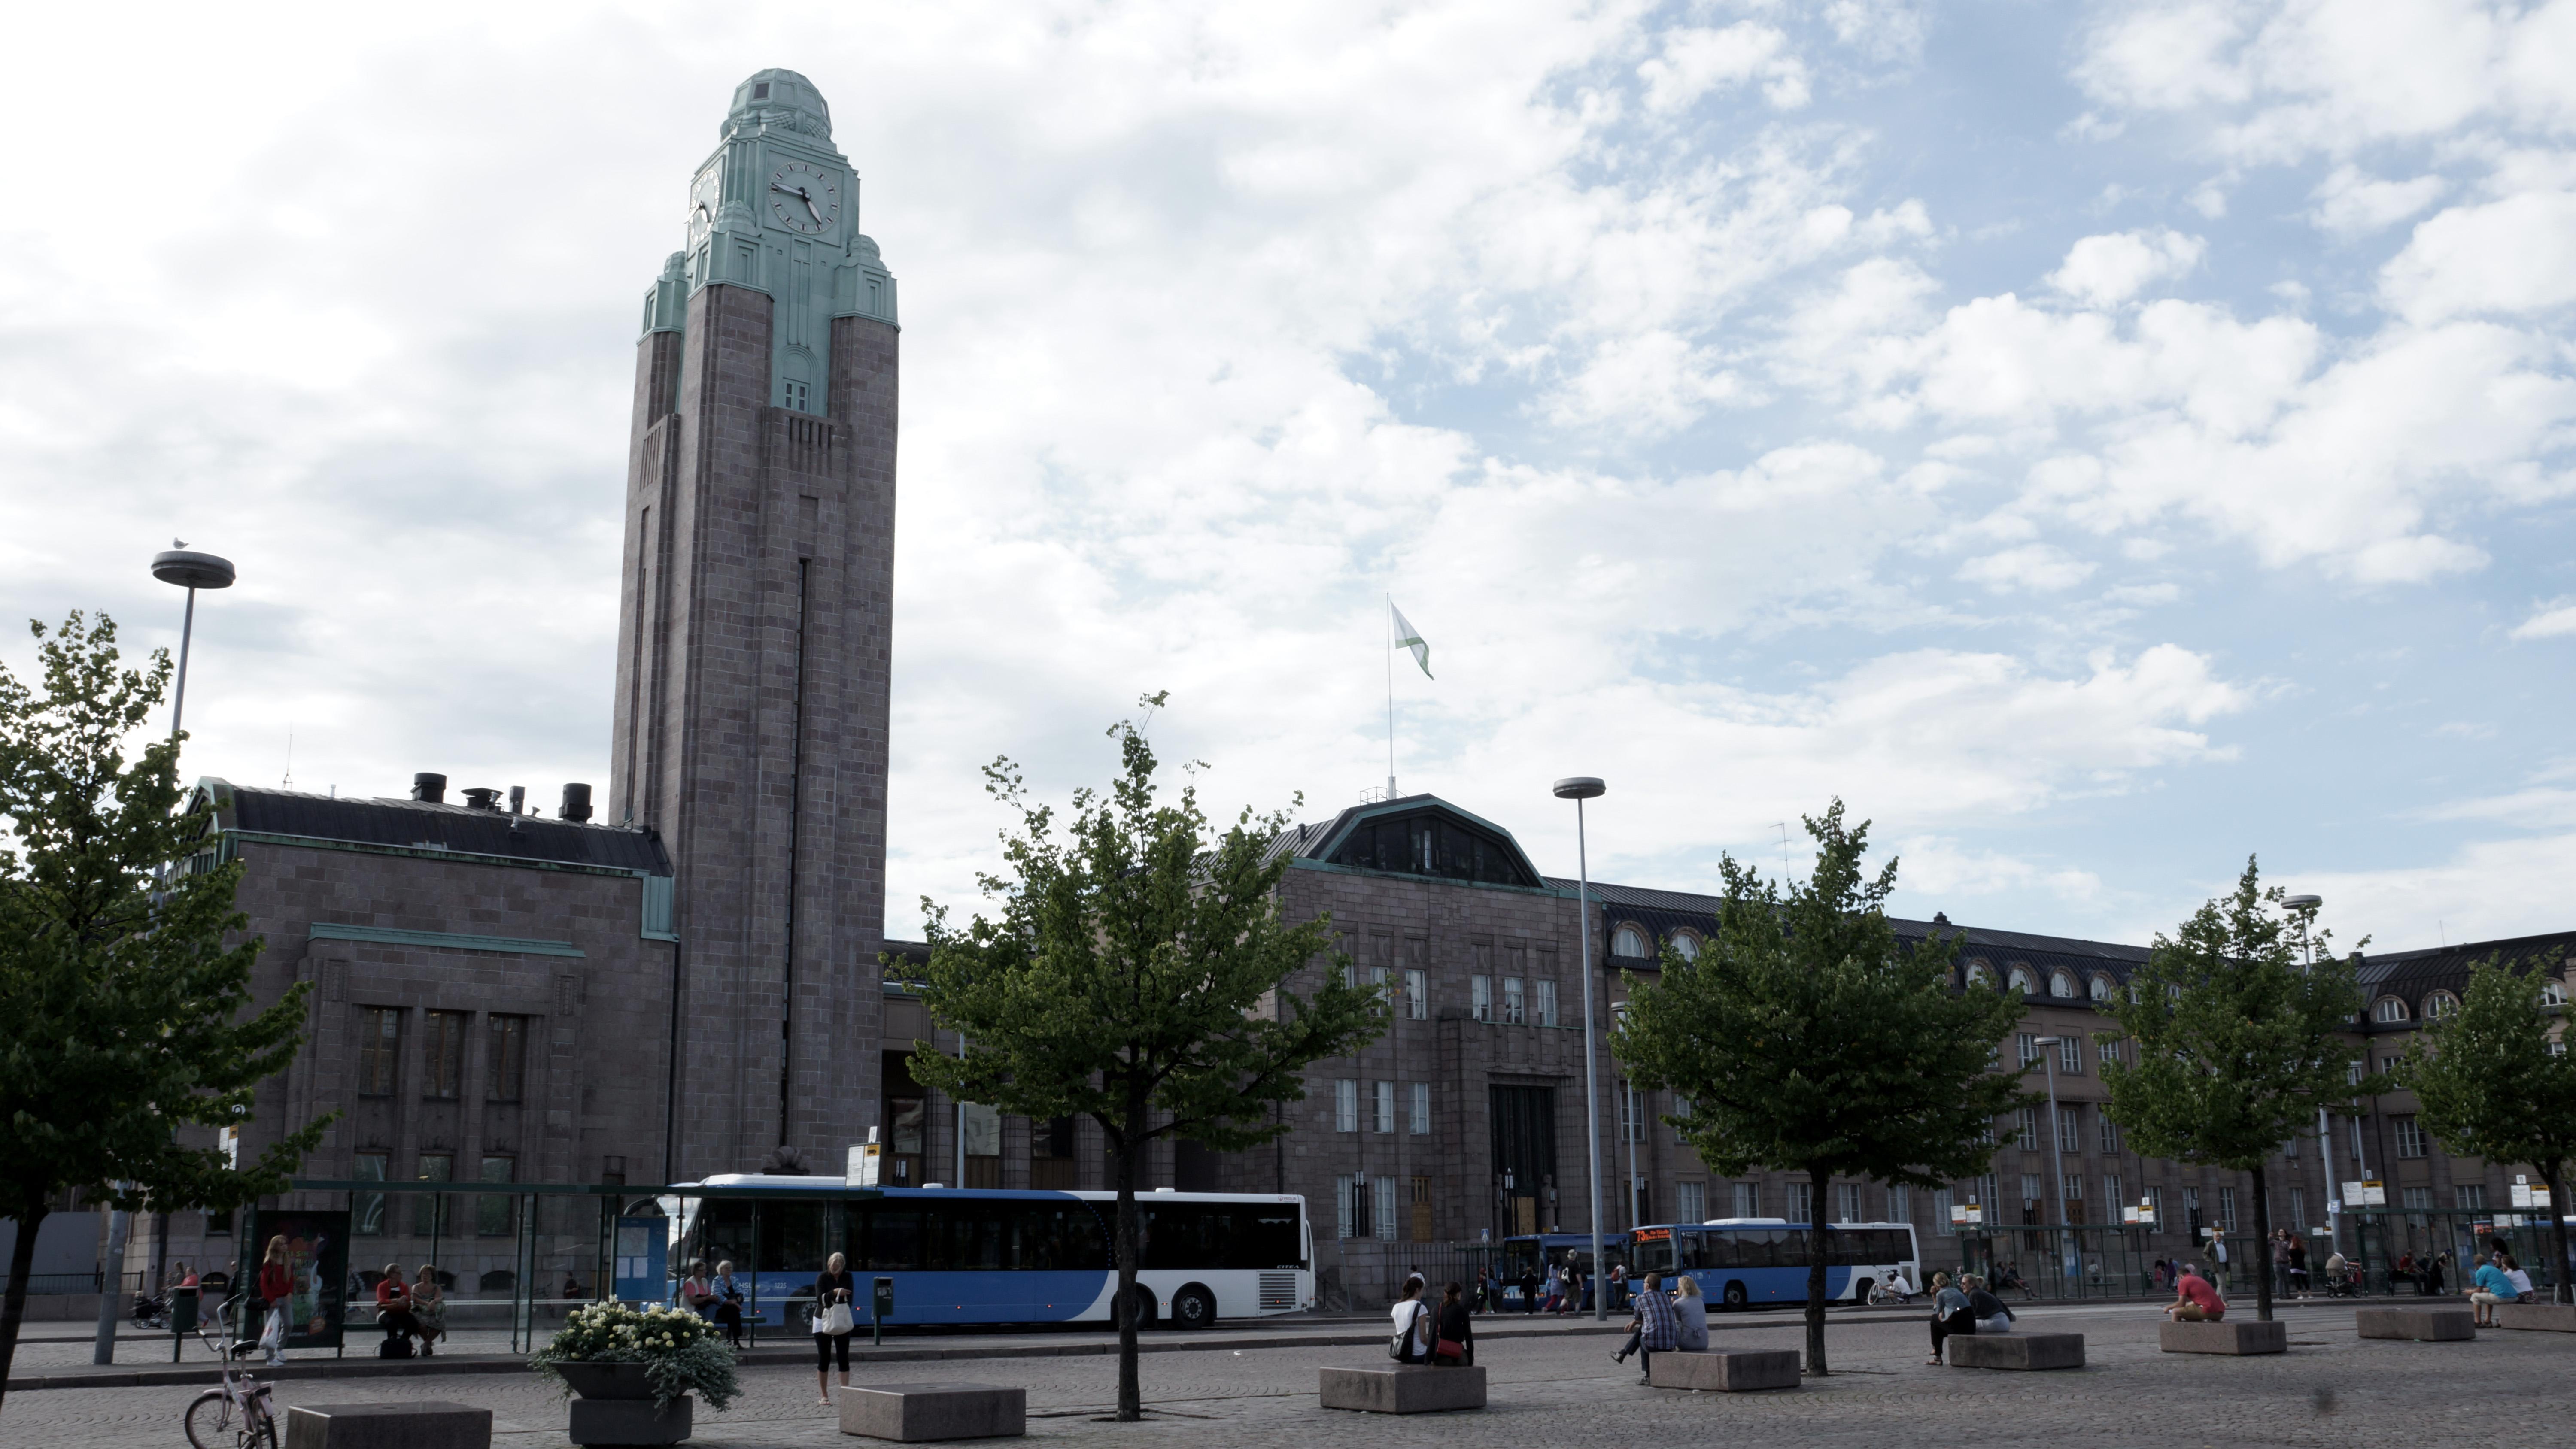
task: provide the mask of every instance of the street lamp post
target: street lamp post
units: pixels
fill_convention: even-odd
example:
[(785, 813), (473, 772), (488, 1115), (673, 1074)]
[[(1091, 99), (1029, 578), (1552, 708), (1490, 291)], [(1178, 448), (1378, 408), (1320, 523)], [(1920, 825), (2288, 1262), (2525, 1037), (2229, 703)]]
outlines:
[[(2336, 1252), (2340, 1251), (2340, 1215), (2332, 1162), (2334, 1150), (2326, 1110), (2321, 1104), (2317, 1110), (2318, 1159), (2322, 1178), (2322, 1189), (2329, 1219), (2334, 1226), (2332, 1239)], [(2312, 969), (2315, 963), (2315, 949), (2310, 927), (2322, 903), (2322, 898), (2314, 893), (2287, 896), (2282, 903), (2296, 918), (2305, 964)], [(2303, 1235), (2307, 1226), (2303, 1223), (2299, 1226)]]
[(174, 692), (172, 736), (175, 740), (180, 732), (193, 627), (194, 596), (197, 590), (230, 588), (236, 579), (234, 564), (218, 555), (185, 549), (184, 544), (156, 555), (151, 568), (156, 579), (187, 589), (187, 599), (183, 621), (183, 636)]
[(1583, 980), (1584, 1053), (1587, 1118), (1587, 1165), (1590, 1199), (1590, 1227), (1596, 1320), (1607, 1320), (1606, 1294), (1598, 1287), (1603, 1260), (1602, 1213), (1593, 981), (1590, 951), (1591, 936), (1588, 903), (1588, 861), (1583, 802), (1606, 794), (1606, 784), (1597, 777), (1569, 777), (1556, 781), (1551, 792), (1558, 798), (1576, 801), (1578, 820), (1578, 922)]
[[(2064, 1175), (2062, 1162), (2063, 1140), (2062, 1123), (2054, 1080), (2054, 1058), (2064, 1039), (2053, 1036), (2041, 1036), (2034, 1043), (2041, 1049), (2048, 1087), (2053, 1175), (2055, 1179), (2060, 1234), (2068, 1234)], [(2070, 1283), (2079, 1278), (2074, 1261), (2075, 1255), (2070, 1235), (2066, 1246), (2061, 1252), (2062, 1266)]]

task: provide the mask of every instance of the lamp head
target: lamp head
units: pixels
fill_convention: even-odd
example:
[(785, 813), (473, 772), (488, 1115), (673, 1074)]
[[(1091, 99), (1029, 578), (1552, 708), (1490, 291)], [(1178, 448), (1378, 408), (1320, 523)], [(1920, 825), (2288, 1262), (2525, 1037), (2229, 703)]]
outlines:
[(1598, 777), (1567, 777), (1556, 781), (1551, 789), (1554, 796), (1561, 799), (1585, 800), (1599, 797), (1606, 793), (1606, 784)]
[(151, 570), (157, 579), (175, 586), (197, 589), (219, 589), (231, 586), (235, 581), (235, 569), (230, 560), (208, 553), (183, 549), (172, 549), (155, 554)]
[(2285, 897), (2283, 906), (2294, 913), (2313, 913), (2321, 907), (2322, 901), (2320, 896), (2313, 894), (2298, 894)]

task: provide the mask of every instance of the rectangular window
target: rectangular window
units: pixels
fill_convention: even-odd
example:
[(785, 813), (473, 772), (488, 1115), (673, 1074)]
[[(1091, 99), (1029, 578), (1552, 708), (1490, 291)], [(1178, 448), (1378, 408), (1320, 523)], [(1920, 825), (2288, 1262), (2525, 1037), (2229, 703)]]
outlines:
[(2163, 1189), (2159, 1186), (2152, 1186), (2144, 1189), (2143, 1198), (2144, 1204), (2149, 1207), (2155, 1220), (2155, 1231), (2164, 1231), (2166, 1226), (2164, 1210)]
[(2393, 1117), (2392, 1121), (2398, 1156), (2404, 1159), (2413, 1159), (2426, 1157), (2425, 1138), (2417, 1118), (2410, 1115)]
[(1524, 981), (1518, 977), (1504, 977), (1503, 982), (1502, 1020), (1504, 1024), (1526, 1024)]
[(360, 1018), (358, 1094), (362, 1096), (392, 1096), (396, 1091), (401, 1015), (399, 1008), (369, 1008), (361, 1009)]
[(1395, 1082), (1380, 1080), (1372, 1084), (1373, 1100), (1373, 1130), (1380, 1134), (1391, 1133), (1395, 1130)]
[[(511, 1195), (486, 1193), (476, 1195), (476, 1233), (481, 1236), (510, 1236), (516, 1232), (515, 1208), (517, 1202)], [(514, 1181), (515, 1158), (505, 1155), (484, 1155), (480, 1163), (480, 1181), (486, 1184), (507, 1183)]]
[(2082, 1039), (2078, 1036), (2070, 1034), (2060, 1039), (2059, 1047), (2060, 1057), (2059, 1069), (2066, 1074), (2081, 1074), (2083, 1070)]
[(1426, 1176), (1410, 1177), (1408, 1196), (1411, 1242), (1426, 1243), (1432, 1241), (1433, 1216), (1430, 1178)]
[(2036, 1150), (2038, 1141), (2037, 1108), (2024, 1106), (2016, 1111), (2015, 1145), (2023, 1150)]
[(424, 1015), (424, 1068), (423, 1097), (430, 1100), (456, 1100), (460, 1097), (466, 1031), (471, 1014), (452, 1011), (426, 1011)]
[(2195, 1245), (2201, 1240), (2204, 1218), (2200, 1190), (2196, 1187), (2184, 1187), (2183, 1192), (2185, 1221), (2182, 1225), (2185, 1234)]
[(1431, 1085), (1426, 1082), (1410, 1083), (1409, 1135), (1428, 1135), (1431, 1130)]
[(2402, 1066), (2404, 1059), (2402, 1055), (2383, 1055), (2380, 1060), (2380, 1071), (2385, 1074), (2393, 1074)]
[(1639, 1140), (1639, 1120), (1642, 1109), (1641, 1094), (1634, 1089), (1623, 1084), (1620, 1099), (1619, 1141), (1624, 1144)]
[(2021, 1174), (2021, 1194), (2023, 1202), (2024, 1222), (2029, 1223), (2042, 1221), (2047, 1206), (2042, 1196), (2044, 1185), (2039, 1174)]
[(2101, 1151), (2108, 1154), (2121, 1152), (2121, 1128), (2106, 1112), (2098, 1114), (2098, 1137)]
[(1338, 1236), (1344, 1239), (1369, 1236), (1371, 1215), (1369, 1181), (1365, 1175), (1347, 1175), (1336, 1178), (1336, 1196)]
[[(351, 1197), (351, 1232), (353, 1236), (381, 1236), (385, 1233), (386, 1195), (382, 1193), (353, 1193)], [(384, 1152), (359, 1152), (353, 1157), (352, 1174), (354, 1180), (380, 1182), (387, 1180), (390, 1154)]]
[(1554, 1027), (1559, 1025), (1556, 982), (1549, 979), (1540, 979), (1535, 982), (1536, 1000), (1536, 1021), (1539, 1026)]
[(1904, 1223), (1912, 1221), (1910, 1194), (1909, 1189), (1901, 1184), (1887, 1188), (1887, 1215), (1885, 1221)]
[(2285, 1141), (2282, 1148), (2282, 1155), (2286, 1161), (2294, 1161), (2298, 1158), (2299, 1135), (2294, 1134)]
[(1708, 1216), (1705, 1183), (1683, 1181), (1676, 1183), (1676, 1217), (1677, 1221), (1694, 1223), (1705, 1221)]
[(1489, 1022), (1493, 1021), (1492, 979), (1489, 975), (1477, 974), (1470, 978), (1471, 994), (1470, 1019), (1480, 1022)]
[(495, 1014), (487, 1017), (487, 1101), (499, 1103), (517, 1103), (522, 1100), (526, 1041), (529, 1018), (523, 1016)]
[(1786, 1184), (1787, 1198), (1787, 1220), (1793, 1223), (1809, 1224), (1814, 1221), (1812, 1198), (1812, 1182), (1791, 1182)]
[(2483, 1211), (2486, 1207), (2484, 1184), (2460, 1184), (2455, 1187), (2455, 1205), (2460, 1211)]
[(1368, 980), (1371, 986), (1384, 990), (1392, 980), (1392, 968), (1385, 966), (1374, 966), (1369, 969)]
[(1421, 1020), (1427, 1018), (1427, 972), (1420, 969), (1407, 969), (1405, 973), (1405, 989), (1406, 1013), (1409, 1019)]
[(1935, 1190), (1933, 1197), (1933, 1224), (1935, 1232), (1941, 1235), (1956, 1235), (1957, 1227), (1952, 1220), (1952, 1211), (1957, 1202), (1953, 1190), (1945, 1188)]
[(2238, 1231), (2237, 1208), (2237, 1193), (2234, 1187), (2220, 1187), (2218, 1191), (2219, 1201), (2219, 1226), (2222, 1232), (2232, 1234)]
[(1340, 1079), (1335, 1082), (1335, 1119), (1337, 1132), (1356, 1132), (1358, 1128), (1358, 1081), (1350, 1079)]
[(2427, 1187), (2407, 1187), (2402, 1190), (2403, 1204), (2409, 1211), (2407, 1221), (2409, 1226), (2417, 1228), (2425, 1227), (2429, 1220), (2424, 1214), (2432, 1208), (2433, 1190)]
[(1395, 1241), (1397, 1205), (1395, 1180), (1391, 1177), (1378, 1177), (1373, 1180), (1371, 1195), (1374, 1217), (1374, 1237), (1386, 1241)]
[(2059, 1106), (2057, 1124), (2057, 1144), (2061, 1152), (2081, 1152), (2083, 1103), (2064, 1103)]
[(1760, 1207), (1760, 1184), (1752, 1182), (1737, 1182), (1732, 1185), (1733, 1211), (1732, 1216), (1744, 1218), (1761, 1216)]
[(1858, 1184), (1840, 1184), (1836, 1190), (1836, 1221), (1848, 1223), (1864, 1220), (1862, 1210), (1862, 1190)]
[(2039, 1061), (2040, 1049), (2037, 1045), (2037, 1033), (2024, 1032), (2018, 1035), (2019, 1057), (2020, 1064), (2026, 1069)]
[(2118, 1174), (2105, 1174), (2102, 1180), (2104, 1191), (2103, 1198), (2106, 1214), (2105, 1221), (2116, 1225), (2120, 1221), (2122, 1209), (2129, 1205), (2125, 1192), (2122, 1177)]
[(1672, 1114), (1675, 1119), (1675, 1140), (1677, 1144), (1688, 1145), (1688, 1123), (1692, 1113), (1692, 1103), (1690, 1098), (1677, 1094), (1673, 1097), (1673, 1110)]
[[(419, 1235), (442, 1234), (452, 1230), (453, 1223), (449, 1213), (449, 1195), (441, 1193), (413, 1194), (414, 1233)], [(427, 1182), (452, 1182), (454, 1178), (454, 1157), (448, 1153), (421, 1153), (417, 1159), (417, 1180)]]
[(2294, 1186), (2290, 1190), (2290, 1225), (2303, 1232), (2308, 1224), (2305, 1206), (2303, 1187)]
[[(2068, 1173), (2063, 1175), (2063, 1195), (2066, 1202), (2071, 1205), (2083, 1203), (2084, 1198), (2084, 1185), (2083, 1176), (2079, 1173)], [(2070, 1221), (2074, 1216), (2070, 1208)]]

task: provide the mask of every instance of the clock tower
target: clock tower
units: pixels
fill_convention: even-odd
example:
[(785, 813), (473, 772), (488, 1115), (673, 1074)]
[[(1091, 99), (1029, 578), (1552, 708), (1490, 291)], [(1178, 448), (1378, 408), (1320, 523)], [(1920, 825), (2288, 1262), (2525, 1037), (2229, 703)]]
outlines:
[(745, 80), (687, 194), (686, 250), (672, 254), (643, 301), (625, 518), (609, 817), (658, 831), (673, 861), (677, 955), (665, 1182), (757, 1168), (777, 1152), (830, 1171), (876, 1119), (888, 749), (887, 721), (898, 361), (894, 279), (859, 226), (859, 179), (833, 141), (827, 104), (804, 76), (773, 68)]

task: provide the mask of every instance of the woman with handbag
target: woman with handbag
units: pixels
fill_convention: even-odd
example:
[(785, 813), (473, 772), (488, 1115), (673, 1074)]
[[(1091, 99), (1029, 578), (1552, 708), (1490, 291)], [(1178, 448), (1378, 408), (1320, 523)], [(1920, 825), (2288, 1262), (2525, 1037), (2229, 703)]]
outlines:
[(830, 1375), (836, 1350), (840, 1384), (849, 1384), (849, 1340), (854, 1327), (852, 1300), (854, 1277), (847, 1269), (845, 1255), (836, 1251), (829, 1256), (826, 1267), (815, 1282), (814, 1332), (818, 1356), (818, 1403), (825, 1406), (832, 1404)]
[(713, 1316), (725, 1330), (731, 1345), (739, 1350), (743, 1345), (742, 1307), (746, 1298), (734, 1277), (734, 1265), (730, 1260), (719, 1262), (711, 1285), (718, 1299)]
[(1395, 1330), (1390, 1339), (1390, 1356), (1400, 1363), (1422, 1364), (1430, 1358), (1433, 1311), (1421, 1300), (1426, 1284), (1418, 1277), (1408, 1277), (1401, 1296), (1391, 1308), (1391, 1319)]
[(1430, 1362), (1437, 1366), (1471, 1366), (1474, 1361), (1472, 1319), (1461, 1285), (1452, 1281), (1445, 1287), (1436, 1315), (1433, 1351)]
[(258, 1346), (264, 1351), (266, 1366), (279, 1367), (285, 1362), (282, 1351), (286, 1328), (286, 1314), (292, 1289), (292, 1281), (286, 1237), (279, 1235), (271, 1239), (257, 1274), (257, 1295), (265, 1316)]

